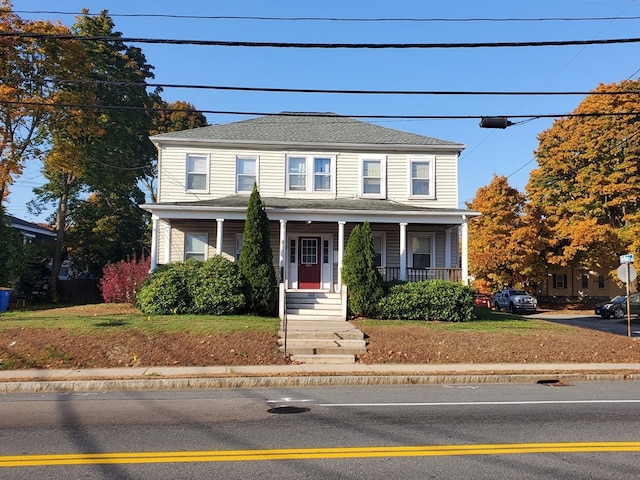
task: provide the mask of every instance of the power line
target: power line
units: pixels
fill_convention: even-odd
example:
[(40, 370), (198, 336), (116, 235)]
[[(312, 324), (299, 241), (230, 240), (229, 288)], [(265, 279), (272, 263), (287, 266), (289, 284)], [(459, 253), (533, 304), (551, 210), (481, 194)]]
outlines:
[(286, 93), (306, 93), (339, 94), (394, 95), (447, 95), (456, 96), (460, 95), (477, 96), (558, 96), (581, 95), (611, 95), (640, 94), (640, 90), (596, 91), (548, 91), (544, 92), (524, 91), (461, 91), (433, 90), (426, 91), (422, 90), (370, 90), (336, 89), (289, 88), (267, 87), (226, 86), (216, 85), (176, 84), (145, 82), (133, 82), (69, 79), (38, 77), (22, 77), (0, 76), (0, 80), (4, 82), (12, 82), (16, 81), (58, 83), (71, 84), (117, 86), (130, 87), (128, 86), (150, 87), (238, 91)]
[(452, 43), (332, 43), (278, 42), (232, 41), (210, 40), (158, 39), (135, 37), (103, 36), (81, 36), (70, 34), (44, 34), (9, 31), (0, 33), (0, 37), (13, 37), (35, 39), (88, 41), (178, 45), (233, 47), (272, 48), (328, 49), (424, 49), (479, 48), (534, 47), (624, 44), (640, 42), (640, 38), (605, 39), (599, 40), (569, 40), (547, 41), (511, 42), (474, 42)]
[[(181, 112), (186, 113), (194, 112), (224, 115), (260, 116), (296, 116), (336, 117), (337, 113), (309, 112), (266, 112), (244, 111), (230, 111), (195, 109), (185, 109), (165, 107), (152, 107), (121, 105), (109, 105), (62, 103), (32, 102), (0, 100), (0, 104), (54, 108), (70, 108), (108, 110), (151, 111)], [(438, 120), (458, 120), (481, 119), (488, 115), (402, 115), (340, 114), (340, 116), (355, 118), (375, 119)], [(492, 115), (500, 117), (527, 119), (549, 118), (594, 117), (611, 117), (640, 116), (640, 112), (629, 111), (631, 112), (603, 112), (547, 114)]]
[[(108, 17), (128, 17), (137, 18), (141, 17), (156, 18), (219, 20), (284, 21), (291, 21), (295, 22), (306, 21), (331, 22), (369, 22), (373, 23), (388, 22), (444, 23), (494, 22), (551, 22), (560, 21), (564, 22), (579, 21), (585, 21), (638, 20), (640, 17), (635, 16), (621, 17), (549, 17), (527, 18), (401, 18), (394, 18), (330, 17), (282, 17), (201, 15), (165, 14), (133, 13), (129, 14), (113, 13), (108, 12)], [(39, 10), (30, 11), (22, 10), (14, 10), (14, 13), (21, 14), (71, 15), (83, 15), (82, 12), (49, 11)]]

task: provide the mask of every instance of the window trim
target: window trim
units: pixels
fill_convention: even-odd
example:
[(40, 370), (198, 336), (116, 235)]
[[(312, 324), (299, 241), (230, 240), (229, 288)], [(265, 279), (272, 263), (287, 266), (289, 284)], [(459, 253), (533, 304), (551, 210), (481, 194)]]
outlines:
[[(407, 188), (408, 198), (413, 199), (435, 199), (435, 162), (436, 158), (435, 155), (425, 155), (421, 156), (410, 156), (408, 159)], [(413, 179), (412, 175), (414, 163), (427, 163), (429, 174), (428, 180), (429, 192), (427, 195), (417, 195), (413, 193)]]
[[(334, 195), (336, 191), (336, 154), (298, 154), (292, 153), (286, 155), (285, 168), (285, 175), (286, 177), (285, 186), (287, 194), (306, 194), (313, 193), (321, 195)], [(315, 190), (315, 183), (316, 176), (315, 165), (315, 160), (319, 158), (325, 158), (330, 160), (330, 188), (325, 190)], [(291, 189), (291, 182), (290, 161), (293, 159), (304, 159), (305, 173), (304, 171), (304, 189)], [(296, 175), (303, 175), (301, 174), (293, 174)]]
[[(188, 153), (187, 152), (185, 162), (185, 182), (184, 186), (187, 193), (209, 193), (210, 183), (210, 154)], [(189, 171), (189, 160), (192, 158), (203, 158), (205, 161), (205, 189), (189, 189), (189, 176), (193, 174), (198, 175), (202, 175), (199, 173)]]
[(185, 232), (184, 241), (183, 262), (188, 260), (187, 253), (195, 253), (199, 254), (199, 252), (188, 252), (187, 247), (189, 237), (204, 236), (204, 244), (203, 261), (207, 260), (208, 256), (209, 244), (208, 233), (204, 232), (198, 232), (195, 231), (191, 232)]
[[(387, 155), (360, 155), (359, 160), (359, 195), (363, 197), (372, 198), (386, 198), (386, 173)], [(364, 172), (364, 165), (366, 161), (376, 161), (380, 162), (380, 193), (365, 193), (365, 188), (364, 183), (365, 179)]]
[(241, 175), (247, 177), (251, 175), (246, 174), (239, 174), (238, 164), (239, 160), (253, 160), (255, 164), (254, 184), (259, 185), (258, 181), (259, 177), (259, 155), (236, 155), (235, 172), (235, 180), (236, 186), (235, 191), (239, 194), (251, 194), (253, 187), (253, 182), (251, 189), (247, 190), (240, 190), (239, 186), (240, 184), (239, 179)]
[(413, 247), (414, 239), (419, 238), (431, 238), (430, 259), (430, 264), (428, 268), (435, 268), (436, 250), (436, 246), (435, 244), (436, 240), (435, 233), (431, 232), (425, 232), (423, 233), (416, 233), (409, 235), (407, 239), (408, 243), (408, 247), (407, 249), (408, 253), (407, 260), (408, 268), (418, 268), (413, 266), (413, 256), (415, 252)]

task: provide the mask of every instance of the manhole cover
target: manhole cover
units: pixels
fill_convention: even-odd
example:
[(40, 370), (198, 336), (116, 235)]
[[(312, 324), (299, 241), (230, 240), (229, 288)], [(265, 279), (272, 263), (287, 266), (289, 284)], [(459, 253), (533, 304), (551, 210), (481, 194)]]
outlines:
[(285, 406), (280, 407), (275, 407), (267, 410), (268, 413), (277, 414), (290, 414), (305, 413), (311, 410), (309, 408), (305, 407)]

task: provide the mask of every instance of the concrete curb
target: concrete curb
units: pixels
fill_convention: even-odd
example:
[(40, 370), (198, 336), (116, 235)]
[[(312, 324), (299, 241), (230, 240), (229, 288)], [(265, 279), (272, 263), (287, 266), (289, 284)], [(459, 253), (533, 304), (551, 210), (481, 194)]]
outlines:
[(562, 386), (572, 382), (587, 381), (640, 381), (640, 373), (619, 372), (601, 373), (551, 373), (500, 374), (450, 374), (428, 375), (328, 375), (293, 376), (236, 376), (214, 377), (180, 378), (112, 379), (33, 381), (0, 382), (0, 394), (23, 393), (52, 393), (69, 392), (146, 391), (236, 388), (346, 386), (351, 385), (417, 385), (462, 384), (519, 383), (539, 383), (554, 386)]

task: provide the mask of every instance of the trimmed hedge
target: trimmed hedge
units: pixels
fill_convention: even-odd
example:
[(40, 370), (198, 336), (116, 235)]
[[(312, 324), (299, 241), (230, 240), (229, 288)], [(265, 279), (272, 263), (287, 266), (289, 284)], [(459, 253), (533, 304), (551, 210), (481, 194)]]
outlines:
[(388, 295), (379, 302), (379, 317), (385, 319), (422, 320), (434, 320), (454, 322), (470, 321), (473, 317), (473, 292), (471, 288), (455, 282), (440, 280), (429, 280), (425, 281), (408, 283), (391, 286)]
[(161, 267), (152, 274), (143, 285), (137, 296), (137, 305), (144, 313), (157, 315), (180, 314), (228, 315), (242, 312), (246, 304), (246, 298), (244, 292), (244, 283), (236, 264), (220, 256), (215, 256), (206, 261), (188, 260), (184, 263), (173, 263)]

